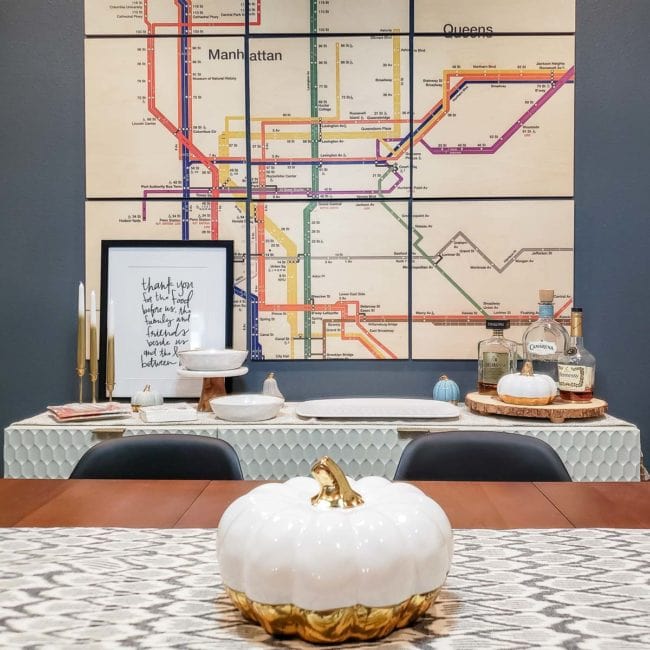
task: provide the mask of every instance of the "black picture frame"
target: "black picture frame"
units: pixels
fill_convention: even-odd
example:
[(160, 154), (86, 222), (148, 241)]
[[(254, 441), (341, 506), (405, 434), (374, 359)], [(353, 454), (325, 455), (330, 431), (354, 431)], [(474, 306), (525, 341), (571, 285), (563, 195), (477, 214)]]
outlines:
[(201, 389), (201, 378), (180, 377), (177, 371), (179, 367), (176, 352), (187, 348), (208, 347), (224, 348), (232, 347), (233, 325), (234, 245), (232, 240), (101, 240), (100, 334), (99, 341), (99, 395), (106, 394), (107, 318), (109, 299), (114, 301), (115, 384), (112, 396), (118, 398), (131, 396), (148, 385), (166, 398), (198, 397)]

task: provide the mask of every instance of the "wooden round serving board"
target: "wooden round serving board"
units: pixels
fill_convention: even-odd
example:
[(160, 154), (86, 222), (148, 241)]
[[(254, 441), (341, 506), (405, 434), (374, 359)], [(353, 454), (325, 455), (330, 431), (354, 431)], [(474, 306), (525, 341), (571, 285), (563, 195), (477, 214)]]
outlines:
[(552, 404), (543, 406), (529, 406), (508, 404), (501, 401), (497, 396), (485, 395), (474, 392), (466, 395), (465, 403), (472, 411), (482, 414), (495, 414), (518, 417), (525, 417), (547, 419), (554, 423), (562, 423), (565, 419), (598, 417), (605, 414), (607, 407), (607, 402), (594, 397), (590, 402), (579, 403), (562, 401), (557, 398)]

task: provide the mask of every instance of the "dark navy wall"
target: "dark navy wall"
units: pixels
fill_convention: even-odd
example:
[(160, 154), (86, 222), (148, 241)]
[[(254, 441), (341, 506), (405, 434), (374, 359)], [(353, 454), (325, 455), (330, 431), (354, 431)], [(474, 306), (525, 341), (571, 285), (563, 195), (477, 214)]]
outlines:
[[(83, 138), (83, 0), (0, 0), (0, 254), (1, 344), (0, 367), (0, 427), (43, 410), (47, 404), (74, 401), (77, 395), (74, 369), (77, 283), (83, 276), (84, 171)], [(610, 413), (639, 424), (646, 451), (650, 455), (650, 407), (648, 333), (650, 294), (649, 228), (650, 176), (650, 0), (577, 0), (575, 214), (575, 302), (584, 308), (586, 344), (598, 358), (597, 394), (610, 402)], [(238, 390), (258, 390), (266, 373), (272, 368), (286, 397), (293, 400), (350, 394), (429, 396), (435, 379), (444, 371), (456, 380), (464, 393), (474, 388), (475, 362), (354, 362), (253, 363), (250, 374), (234, 386)]]

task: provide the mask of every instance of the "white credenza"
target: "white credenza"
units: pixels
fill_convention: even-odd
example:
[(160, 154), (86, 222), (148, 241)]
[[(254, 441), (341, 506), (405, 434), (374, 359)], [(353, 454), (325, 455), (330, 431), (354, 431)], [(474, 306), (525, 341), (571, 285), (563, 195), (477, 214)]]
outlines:
[(575, 481), (634, 481), (640, 479), (641, 463), (640, 431), (635, 425), (608, 415), (586, 420), (568, 420), (558, 425), (544, 420), (477, 415), (462, 406), (459, 419), (421, 421), (329, 420), (302, 419), (295, 415), (295, 406), (288, 402), (276, 418), (262, 423), (230, 423), (218, 420), (211, 414), (199, 414), (198, 422), (176, 425), (144, 424), (137, 415), (127, 418), (84, 423), (57, 424), (48, 414), (41, 414), (12, 424), (4, 430), (5, 478), (67, 478), (82, 454), (99, 441), (113, 437), (159, 433), (191, 433), (221, 438), (229, 442), (238, 452), (245, 479), (280, 479), (309, 474), (312, 463), (322, 455), (330, 455), (350, 476), (379, 475), (392, 478), (403, 449), (411, 439), (429, 432), (457, 430), (504, 430), (540, 438), (550, 444), (560, 456)]

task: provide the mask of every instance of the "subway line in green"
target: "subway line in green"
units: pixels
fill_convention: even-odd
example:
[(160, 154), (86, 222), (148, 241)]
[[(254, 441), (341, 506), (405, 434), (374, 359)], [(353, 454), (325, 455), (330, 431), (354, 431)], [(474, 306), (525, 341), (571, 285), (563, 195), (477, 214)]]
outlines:
[[(413, 248), (419, 252), (431, 265), (437, 271), (471, 304), (482, 314), (487, 317), (490, 316), (461, 286), (433, 261), (434, 260), (419, 244), (423, 237), (417, 229), (413, 228), (413, 233), (415, 237), (413, 244)], [(401, 225), (408, 230), (408, 223), (389, 206), (386, 201), (381, 198), (380, 203), (391, 215)], [(389, 168), (380, 178), (377, 185), (378, 195), (384, 197), (382, 190), (382, 183), (387, 176), (392, 172)]]
[[(319, 117), (318, 112), (318, 44), (317, 40), (318, 12), (318, 0), (311, 0), (310, 7), (310, 31), (311, 35), (309, 39), (310, 101), (310, 115), (312, 122), (310, 127), (311, 135), (311, 158), (316, 161), (319, 157), (319, 142), (320, 126), (315, 120)], [(316, 207), (316, 202), (312, 200), (303, 211), (303, 246), (304, 250), (303, 259), (304, 264), (303, 273), (303, 299), (306, 306), (312, 303), (311, 280), (311, 216)], [(303, 313), (304, 358), (311, 358), (312, 313), (308, 310)], [(319, 190), (319, 165), (311, 165), (311, 182), (312, 196), (318, 196)]]

